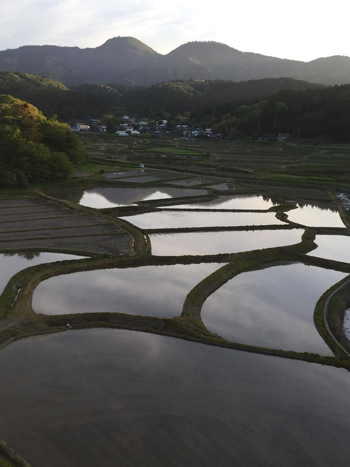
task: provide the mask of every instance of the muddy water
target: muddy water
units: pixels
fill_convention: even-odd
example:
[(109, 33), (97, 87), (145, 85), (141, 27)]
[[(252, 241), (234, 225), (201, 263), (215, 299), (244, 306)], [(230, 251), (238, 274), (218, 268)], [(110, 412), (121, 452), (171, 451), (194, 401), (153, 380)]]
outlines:
[(312, 467), (327, 466), (348, 467), (348, 442), (350, 435), (349, 372), (342, 369), (218, 348), (150, 334), (108, 329), (91, 329), (67, 332), (17, 341), (0, 352), (0, 434), (35, 467), (102, 467), (169, 466), (176, 467), (193, 466), (210, 467), (255, 466)]
[(346, 276), (346, 274), (330, 270), (298, 264), (272, 267), (262, 270), (247, 272), (236, 276), (207, 299), (203, 306), (202, 317), (205, 326), (211, 331), (230, 341), (271, 348), (323, 354), (329, 354), (330, 350), (318, 333), (313, 322), (313, 315), (315, 306), (319, 298), (326, 290)]
[(287, 212), (289, 220), (306, 226), (325, 227), (346, 227), (343, 223), (335, 206), (334, 205), (333, 209), (327, 208), (322, 208), (315, 205), (306, 205), (304, 206), (299, 204), (297, 209)]
[(161, 317), (171, 317), (180, 316), (186, 295), (195, 285), (221, 266), (220, 264), (206, 264), (160, 266), (149, 266), (126, 269), (111, 269), (82, 272), (54, 277), (40, 283), (34, 293), (33, 300), (33, 308), (35, 312), (49, 315), (96, 312), (117, 312), (135, 315), (141, 315)]
[(331, 260), (345, 262), (350, 262), (350, 236), (330, 235), (317, 235), (315, 241), (318, 246), (317, 249), (309, 253), (310, 255)]
[(197, 196), (205, 195), (207, 192), (203, 190), (160, 187), (138, 188), (131, 188), (98, 187), (91, 189), (74, 188), (62, 190), (48, 191), (48, 194), (59, 199), (66, 199), (81, 205), (98, 209), (135, 205), (136, 201), (144, 201), (158, 199), (165, 199), (178, 197)]
[(27, 252), (25, 253), (14, 253), (0, 254), (0, 295), (11, 278), (11, 277), (20, 271), (29, 267), (45, 263), (67, 260), (74, 260), (82, 257), (78, 256), (66, 254), (51, 253), (31, 252)]
[(239, 196), (220, 196), (219, 198), (209, 201), (201, 203), (194, 203), (175, 206), (171, 206), (171, 208), (186, 209), (231, 209), (258, 210), (266, 210), (273, 206), (274, 204), (269, 197), (258, 196), (254, 195), (250, 196), (244, 195)]
[(165, 234), (154, 234), (150, 235), (152, 247), (152, 254), (162, 256), (175, 255), (179, 256), (184, 255), (205, 255), (225, 253), (234, 253), (258, 249), (290, 245), (300, 242), (304, 230), (299, 229), (293, 230), (284, 230), (280, 231), (276, 230), (260, 231), (205, 232), (187, 233)]
[(124, 219), (143, 229), (168, 228), (202, 227), (259, 225), (277, 225), (286, 224), (277, 219), (274, 213), (254, 213), (210, 212), (162, 211), (126, 217)]

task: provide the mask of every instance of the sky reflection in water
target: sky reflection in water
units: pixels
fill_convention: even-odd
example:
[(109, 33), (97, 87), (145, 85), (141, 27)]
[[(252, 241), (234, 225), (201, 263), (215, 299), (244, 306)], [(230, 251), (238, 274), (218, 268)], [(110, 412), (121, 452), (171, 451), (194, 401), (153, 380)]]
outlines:
[(231, 341), (247, 344), (286, 350), (304, 351), (325, 354), (329, 354), (330, 350), (318, 333), (313, 322), (313, 315), (315, 306), (318, 300), (327, 289), (345, 277), (345, 273), (299, 264), (288, 265), (271, 267), (267, 269), (243, 273), (233, 278), (207, 299), (203, 306), (202, 313), (202, 319), (206, 327), (211, 331)]
[(200, 227), (230, 226), (261, 225), (269, 225), (286, 224), (276, 218), (274, 213), (243, 213), (221, 212), (206, 212), (172, 211), (170, 212), (162, 211), (126, 217), (124, 219), (137, 226), (144, 229), (169, 228)]
[(49, 315), (77, 313), (102, 312), (117, 312), (135, 315), (141, 315), (163, 317), (180, 316), (186, 296), (193, 287), (207, 276), (222, 266), (221, 264), (204, 264), (161, 266), (149, 266), (125, 269), (112, 269), (88, 271), (54, 277), (40, 283), (34, 293), (33, 300), (33, 308), (35, 312)]
[(304, 230), (299, 229), (293, 230), (284, 230), (246, 231), (216, 232), (205, 232), (165, 234), (151, 234), (152, 254), (162, 256), (174, 255), (178, 256), (185, 255), (201, 255), (227, 253), (234, 253), (272, 247), (284, 246), (299, 243)]
[(317, 235), (315, 241), (318, 246), (317, 249), (309, 253), (309, 255), (322, 258), (333, 260), (335, 261), (348, 262), (350, 263), (350, 236), (332, 235)]
[(80, 256), (53, 253), (28, 252), (20, 254), (0, 254), (0, 295), (11, 278), (11, 277), (20, 271), (26, 268), (40, 264), (57, 261), (70, 260), (75, 260), (83, 257)]
[(268, 198), (266, 199), (262, 196), (258, 196), (254, 195), (250, 196), (245, 195), (243, 196), (222, 196), (216, 199), (201, 203), (183, 204), (184, 205), (171, 206), (172, 208), (183, 209), (225, 209), (229, 210), (231, 209), (258, 210), (267, 210), (275, 204)]
[(62, 467), (62, 458), (66, 467), (85, 466), (116, 467), (115, 459), (122, 457), (122, 465), (130, 465), (130, 459), (136, 459), (136, 464), (158, 467), (167, 466), (172, 458), (172, 465), (209, 467), (248, 466), (318, 467), (323, 466), (348, 467), (348, 442), (350, 435), (349, 372), (343, 369), (219, 348), (153, 334), (112, 329), (87, 329), (25, 339), (15, 342), (0, 352), (0, 433), (35, 465)]
[(307, 205), (305, 206), (301, 206), (297, 209), (289, 211), (287, 214), (289, 220), (306, 226), (335, 227), (345, 227), (339, 215), (338, 211), (333, 211), (329, 209), (323, 209), (317, 206)]
[(175, 197), (183, 197), (190, 196), (205, 195), (207, 191), (199, 190), (191, 190), (163, 187), (165, 188), (156, 188), (100, 188), (84, 191), (79, 204), (89, 207), (100, 209), (114, 207), (118, 207), (134, 205), (136, 201), (144, 201), (158, 199), (167, 199)]
[(128, 206), (133, 205), (138, 201), (144, 201), (156, 199), (166, 199), (178, 197), (197, 196), (206, 195), (208, 191), (196, 189), (172, 188), (165, 186), (163, 187), (129, 188), (105, 187), (98, 187), (90, 189), (74, 188), (55, 190), (48, 190), (47, 193), (59, 199), (65, 199), (81, 205), (97, 209)]

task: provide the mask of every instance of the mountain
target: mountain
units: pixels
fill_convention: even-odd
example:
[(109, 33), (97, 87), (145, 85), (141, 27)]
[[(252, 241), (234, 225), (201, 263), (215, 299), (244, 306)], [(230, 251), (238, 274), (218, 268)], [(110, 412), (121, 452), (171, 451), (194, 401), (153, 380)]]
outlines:
[(135, 67), (142, 66), (148, 61), (156, 61), (159, 54), (138, 40), (130, 37), (115, 37), (98, 47), (81, 49), (77, 47), (39, 46), (24, 46), (17, 49), (0, 51), (0, 71), (17, 71), (48, 76), (69, 86), (82, 84), (88, 82), (99, 82), (103, 83), (115, 81), (122, 74)]
[(255, 79), (288, 77), (326, 85), (350, 83), (350, 58), (343, 56), (328, 57), (306, 62), (276, 58), (254, 53), (243, 52), (223, 44), (215, 42), (192, 42), (182, 45), (166, 55), (161, 55), (137, 39), (130, 37), (114, 37), (98, 47), (81, 49), (77, 47), (39, 46), (27, 46), (0, 52), (0, 71), (18, 71), (48, 76), (69, 86), (78, 85), (91, 82), (96, 83), (113, 83), (148, 85), (175, 80), (222, 80), (243, 81)]
[(163, 57), (154, 64), (149, 64), (130, 71), (123, 77), (135, 84), (143, 84), (150, 85), (156, 83), (182, 79), (186, 80), (191, 79), (245, 81), (255, 79), (288, 77), (315, 83), (326, 84), (343, 84), (350, 83), (350, 58), (337, 56), (315, 60), (307, 63), (299, 61), (275, 58), (254, 53), (242, 52), (223, 44), (215, 42), (190, 42), (179, 47)]

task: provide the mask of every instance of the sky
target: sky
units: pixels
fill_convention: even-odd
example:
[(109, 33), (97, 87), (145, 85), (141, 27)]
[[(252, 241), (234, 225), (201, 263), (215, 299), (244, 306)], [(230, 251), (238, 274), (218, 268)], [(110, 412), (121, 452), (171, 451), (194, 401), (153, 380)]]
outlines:
[(345, 9), (346, 0), (334, 0), (330, 3), (311, 0), (297, 0), (283, 3), (279, 0), (249, 0), (241, 1), (219, 0), (209, 3), (202, 0), (178, 0), (174, 2), (154, 0), (14, 0), (0, 0), (0, 50), (27, 45), (39, 45), (48, 44), (65, 46), (96, 47), (113, 37), (120, 36), (131, 36), (140, 40), (160, 53), (165, 54), (187, 42), (212, 40), (224, 43), (238, 50), (283, 58), (306, 61), (334, 55), (350, 55), (350, 44), (347, 31), (348, 21)]

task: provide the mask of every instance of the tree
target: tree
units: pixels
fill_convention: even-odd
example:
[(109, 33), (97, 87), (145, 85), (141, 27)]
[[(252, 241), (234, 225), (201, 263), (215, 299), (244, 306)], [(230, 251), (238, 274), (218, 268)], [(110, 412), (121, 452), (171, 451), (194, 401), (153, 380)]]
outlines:
[(33, 105), (7, 95), (0, 97), (0, 188), (7, 188), (26, 187), (30, 184), (67, 177), (75, 171), (73, 166), (86, 160), (86, 153), (78, 138), (70, 130), (69, 126), (58, 122), (54, 119), (47, 120)]

